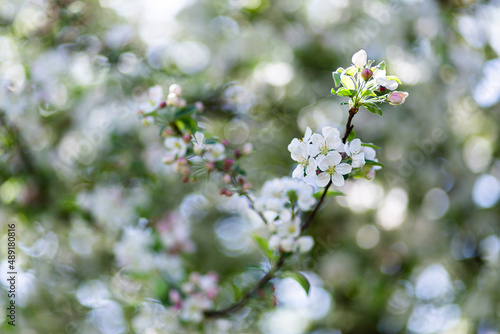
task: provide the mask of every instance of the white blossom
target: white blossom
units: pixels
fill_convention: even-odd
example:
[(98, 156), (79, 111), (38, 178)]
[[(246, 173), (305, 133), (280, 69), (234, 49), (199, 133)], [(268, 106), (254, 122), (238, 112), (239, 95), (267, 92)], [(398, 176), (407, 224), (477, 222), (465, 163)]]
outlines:
[(378, 85), (384, 87), (389, 90), (394, 90), (398, 88), (398, 82), (394, 80), (387, 79), (386, 74), (386, 70), (384, 69), (385, 70), (377, 69), (379, 70), (375, 71), (374, 76), (373, 76), (377, 84)]
[(352, 160), (352, 167), (357, 168), (362, 167), (365, 163), (365, 157), (363, 152), (362, 151), (361, 140), (357, 138), (348, 143), (345, 144), (345, 152)]
[(148, 100), (140, 105), (140, 110), (147, 113), (157, 109), (162, 101), (163, 95), (163, 89), (161, 86), (157, 85), (148, 89), (148, 93), (147, 96)]
[(322, 155), (326, 156), (329, 152), (339, 147), (341, 143), (340, 134), (339, 130), (335, 128), (327, 126), (322, 129), (322, 135), (316, 133), (311, 136), (311, 143), (307, 146), (309, 154), (313, 157), (315, 157), (318, 155)]
[(316, 161), (308, 154), (308, 150), (306, 144), (300, 141), (291, 154), (292, 160), (299, 162), (292, 174), (293, 178), (304, 178), (304, 172), (307, 176), (314, 175), (316, 168)]
[(184, 157), (186, 153), (187, 149), (187, 145), (183, 140), (182, 138), (176, 137), (169, 137), (164, 140), (164, 144), (170, 154), (176, 156), (177, 158)]
[(300, 253), (306, 253), (310, 251), (314, 245), (314, 239), (310, 236), (303, 236), (299, 238), (298, 238), (295, 245), (296, 251)]
[(321, 159), (321, 161), (317, 164), (322, 172), (317, 176), (316, 183), (319, 187), (325, 187), (331, 180), (334, 185), (339, 187), (344, 185), (344, 180), (343, 175), (350, 173), (353, 167), (345, 163), (340, 163), (342, 159), (338, 152), (330, 152), (328, 155)]
[(223, 160), (225, 157), (225, 148), (223, 144), (219, 143), (214, 143), (216, 144), (207, 144), (205, 147), (205, 152), (203, 156), (203, 158), (211, 162)]
[(198, 155), (202, 153), (205, 148), (205, 137), (203, 133), (198, 131), (192, 136), (192, 140), (194, 153)]

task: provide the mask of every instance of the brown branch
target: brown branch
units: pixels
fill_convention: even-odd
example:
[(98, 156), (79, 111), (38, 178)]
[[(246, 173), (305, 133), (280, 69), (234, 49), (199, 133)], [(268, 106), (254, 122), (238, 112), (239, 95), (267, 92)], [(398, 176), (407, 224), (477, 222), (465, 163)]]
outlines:
[(349, 115), (348, 120), (346, 126), (344, 137), (342, 138), (342, 142), (345, 144), (347, 140), (347, 139), (354, 127), (351, 123), (353, 118), (358, 111), (359, 110), (353, 107), (349, 111)]

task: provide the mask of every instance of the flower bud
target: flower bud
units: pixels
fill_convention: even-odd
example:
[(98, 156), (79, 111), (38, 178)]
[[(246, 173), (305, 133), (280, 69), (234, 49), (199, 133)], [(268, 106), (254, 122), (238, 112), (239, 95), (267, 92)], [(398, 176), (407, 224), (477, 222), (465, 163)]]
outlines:
[(251, 190), (252, 186), (252, 184), (248, 182), (245, 182), (243, 185), (242, 190), (245, 192), (249, 192), (247, 191)]
[(180, 102), (180, 98), (176, 95), (172, 93), (170, 93), (167, 97), (166, 104), (169, 106), (178, 106)]
[(160, 110), (161, 108), (165, 108), (166, 106), (166, 101), (162, 101), (159, 105)]
[(226, 147), (230, 146), (229, 145), (229, 142), (226, 140), (222, 140), (221, 143)]
[(222, 177), (222, 182), (226, 183), (224, 184), (229, 184), (231, 181), (231, 176), (228, 174), (224, 174)]
[(187, 144), (191, 142), (191, 136), (187, 134), (186, 133), (183, 137), (184, 144), (185, 143)]
[(174, 129), (173, 131), (172, 127), (168, 126), (164, 128), (161, 134), (161, 136), (165, 138), (168, 137), (172, 136), (174, 133)]
[(235, 162), (231, 159), (226, 159), (223, 163), (223, 170), (228, 171), (231, 169), (234, 163)]
[(392, 105), (399, 105), (404, 103), (409, 94), (407, 92), (403, 92), (393, 91), (395, 92), (391, 92), (387, 97), (387, 102)]
[(243, 154), (248, 155), (252, 154), (253, 150), (253, 145), (250, 143), (245, 143), (243, 146)]
[(367, 61), (367, 55), (365, 51), (366, 50), (361, 49), (352, 56), (352, 63), (357, 67), (363, 67), (366, 65)]
[(220, 193), (222, 195), (229, 197), (230, 197), (234, 194), (232, 192), (224, 188), (223, 188)]
[(366, 68), (364, 69), (363, 69), (361, 73), (361, 77), (366, 81), (370, 79), (371, 78), (373, 74), (371, 70)]
[(177, 96), (180, 96), (182, 92), (182, 89), (180, 85), (176, 84), (172, 84), (169, 88), (169, 93), (172, 93)]
[(177, 106), (180, 108), (182, 108), (186, 107), (187, 103), (185, 99), (179, 99)]
[(238, 150), (235, 150), (234, 152), (236, 160), (237, 159), (241, 158), (242, 155), (240, 151)]
[(162, 162), (167, 165), (170, 164), (172, 164), (175, 160), (175, 155), (170, 154), (163, 157)]
[(198, 111), (198, 112), (202, 113), (200, 112), (203, 112), (204, 108), (204, 106), (202, 102), (198, 101), (199, 102), (195, 102), (194, 105)]
[(214, 164), (212, 162), (208, 162), (205, 164), (205, 168), (206, 168), (208, 172), (210, 172), (214, 170)]

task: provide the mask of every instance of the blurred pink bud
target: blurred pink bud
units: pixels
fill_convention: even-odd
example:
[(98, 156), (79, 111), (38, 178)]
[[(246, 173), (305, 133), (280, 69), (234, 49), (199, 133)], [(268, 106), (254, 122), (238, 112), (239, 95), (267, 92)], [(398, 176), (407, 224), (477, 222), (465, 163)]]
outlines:
[(183, 136), (183, 139), (184, 143), (188, 144), (189, 143), (191, 142), (191, 136), (187, 134)]
[(226, 140), (222, 140), (222, 144), (226, 147), (230, 146), (229, 145), (228, 141)]
[(364, 68), (366, 69), (363, 69), (361, 73), (361, 77), (366, 81), (370, 79), (371, 78), (373, 73), (372, 72), (370, 69)]
[(226, 159), (223, 164), (223, 170), (228, 171), (231, 169), (234, 163), (235, 162), (231, 159)]
[(404, 103), (409, 94), (406, 92), (402, 92), (394, 91), (389, 94), (387, 98), (387, 102), (392, 105), (399, 105)]
[(176, 95), (176, 96), (180, 96), (182, 92), (182, 89), (180, 85), (176, 84), (172, 84), (169, 88), (169, 93), (172, 93)]
[(231, 181), (231, 176), (228, 174), (224, 174), (222, 177), (222, 181), (227, 184), (229, 184)]
[(161, 108), (165, 108), (166, 106), (166, 101), (162, 101), (159, 105), (160, 110)]
[(243, 191), (246, 192), (250, 190), (251, 190), (252, 186), (252, 184), (248, 182), (245, 182), (242, 188)]
[(178, 106), (179, 108), (183, 108), (186, 107), (187, 103), (185, 99), (179, 99), (177, 107)]
[(198, 101), (199, 102), (195, 102), (194, 105), (199, 112), (203, 112), (204, 108), (204, 106), (202, 102)]
[(235, 150), (234, 152), (236, 160), (237, 159), (241, 158), (242, 155), (240, 151), (238, 150)]
[(169, 137), (173, 135), (174, 134), (174, 130), (169, 126), (167, 127), (162, 131), (161, 135), (164, 137)]
[(205, 165), (206, 168), (208, 172), (210, 172), (214, 170), (214, 164), (211, 162), (207, 162)]
[(232, 192), (224, 188), (220, 191), (220, 194), (228, 197), (230, 197), (234, 194)]
[(243, 154), (248, 155), (252, 154), (253, 150), (253, 145), (250, 143), (245, 143), (243, 146)]

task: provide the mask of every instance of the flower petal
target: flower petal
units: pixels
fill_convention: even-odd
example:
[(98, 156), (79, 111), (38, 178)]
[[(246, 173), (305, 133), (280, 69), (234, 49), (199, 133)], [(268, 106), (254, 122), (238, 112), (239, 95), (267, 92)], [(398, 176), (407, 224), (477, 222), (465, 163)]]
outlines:
[(367, 54), (365, 50), (361, 49), (352, 56), (352, 60), (351, 58), (353, 64), (358, 67), (363, 67), (366, 65), (367, 61)]
[(330, 166), (334, 166), (339, 164), (340, 163), (342, 159), (341, 155), (337, 152), (336, 151), (332, 151), (327, 154), (326, 158), (330, 158), (329, 162), (330, 161), (331, 162)]
[(334, 173), (331, 178), (332, 179), (332, 183), (336, 186), (339, 187), (343, 186), (345, 182), (343, 177), (342, 175), (338, 173)]
[(303, 178), (304, 176), (304, 166), (300, 164), (293, 170), (292, 177), (295, 178)]
[(329, 183), (330, 179), (330, 174), (323, 172), (318, 175), (316, 179), (316, 184), (320, 187), (324, 187)]
[(360, 152), (361, 150), (361, 141), (359, 138), (355, 138), (357, 139), (352, 140), (349, 145), (349, 149), (352, 154), (356, 154)]
[(352, 170), (352, 166), (346, 163), (342, 163), (338, 165), (335, 168), (336, 173), (334, 174), (347, 174), (351, 172)]

